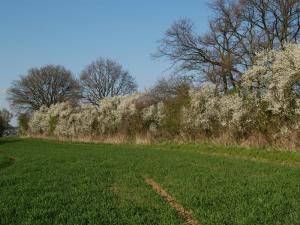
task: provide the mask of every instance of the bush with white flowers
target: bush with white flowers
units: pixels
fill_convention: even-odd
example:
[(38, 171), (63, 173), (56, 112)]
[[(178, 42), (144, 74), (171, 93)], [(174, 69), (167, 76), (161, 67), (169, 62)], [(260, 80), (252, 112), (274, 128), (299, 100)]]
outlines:
[[(44, 106), (34, 113), (29, 122), (29, 133), (37, 135), (50, 135), (69, 137), (74, 137), (98, 135), (110, 135), (122, 132), (129, 129), (128, 127), (134, 123), (147, 126), (146, 129), (158, 128), (162, 117), (162, 102), (142, 109), (140, 113), (136, 106), (136, 101), (143, 95), (139, 94), (129, 96), (119, 96), (103, 99), (99, 108), (90, 104), (78, 106), (73, 106), (68, 103), (59, 103), (48, 108)], [(142, 120), (136, 120), (139, 116)]]
[(244, 74), (242, 85), (243, 89), (248, 98), (252, 98), (260, 107), (269, 118), (269, 121), (264, 122), (274, 122), (273, 127), (280, 130), (289, 131), (300, 130), (300, 44), (290, 44), (285, 46), (285, 50), (281, 51), (276, 51), (274, 50), (258, 54), (255, 65)]
[(182, 125), (185, 130), (189, 130), (189, 132), (194, 133), (202, 132), (207, 133), (212, 133), (217, 130), (220, 126), (219, 100), (219, 97), (216, 90), (215, 86), (211, 84), (207, 84), (196, 90), (191, 90), (189, 94), (190, 96), (190, 103), (188, 107), (184, 107), (182, 111)]
[(176, 104), (177, 98), (156, 102), (146, 94), (136, 94), (129, 96), (119, 96), (102, 99), (99, 107), (91, 105), (72, 106), (68, 103), (59, 103), (48, 108), (44, 106), (32, 114), (29, 124), (29, 133), (36, 135), (49, 135), (69, 137), (83, 137), (113, 135), (121, 133), (128, 136), (151, 133), (155, 136), (168, 137), (172, 134), (185, 136), (190, 138), (195, 137), (199, 134), (209, 136), (216, 136), (226, 133), (237, 139), (244, 138), (257, 134), (262, 134), (274, 139), (280, 135), (288, 135), (296, 132), (300, 133), (300, 45), (287, 45), (283, 51), (271, 51), (258, 54), (255, 65), (246, 72), (241, 81), (240, 92), (225, 95), (218, 92), (214, 85), (207, 83), (198, 88), (194, 88), (181, 97), (182, 104)]

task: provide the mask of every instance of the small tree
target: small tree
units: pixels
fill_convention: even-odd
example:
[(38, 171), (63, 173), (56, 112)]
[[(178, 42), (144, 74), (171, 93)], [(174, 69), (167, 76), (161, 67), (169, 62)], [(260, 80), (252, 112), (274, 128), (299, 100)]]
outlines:
[(192, 78), (188, 76), (176, 76), (174, 75), (169, 77), (158, 80), (154, 86), (149, 92), (148, 94), (152, 99), (154, 103), (163, 102), (164, 106), (164, 111), (165, 117), (161, 120), (161, 125), (166, 135), (172, 135), (170, 136), (179, 135), (181, 126), (181, 111), (183, 106), (189, 105), (189, 91), (192, 85)]
[(168, 100), (175, 98), (179, 95), (184, 93), (179, 93), (183, 90), (187, 90), (191, 87), (193, 86), (193, 77), (189, 76), (170, 75), (172, 76), (167, 77), (163, 77), (157, 81), (153, 87), (152, 87), (148, 93), (148, 97), (149, 96), (156, 102)]
[(1, 115), (0, 116), (0, 137), (4, 136), (3, 135), (3, 133), (5, 129), (5, 122)]
[(0, 136), (2, 136), (4, 131), (8, 128), (9, 128), (10, 125), (9, 124), (12, 118), (12, 114), (7, 110), (6, 109), (2, 109), (1, 111), (0, 109)]
[(106, 97), (111, 97), (120, 95), (133, 94), (137, 89), (137, 85), (135, 82), (133, 77), (127, 71), (123, 70), (122, 66), (118, 63), (112, 60), (108, 59), (104, 59), (100, 58), (86, 67), (82, 72), (80, 78), (84, 97), (86, 101), (95, 105), (99, 105), (101, 100)]
[(20, 134), (26, 134), (26, 132), (27, 132), (29, 128), (29, 124), (30, 118), (28, 114), (23, 113), (19, 115), (18, 120), (19, 130)]

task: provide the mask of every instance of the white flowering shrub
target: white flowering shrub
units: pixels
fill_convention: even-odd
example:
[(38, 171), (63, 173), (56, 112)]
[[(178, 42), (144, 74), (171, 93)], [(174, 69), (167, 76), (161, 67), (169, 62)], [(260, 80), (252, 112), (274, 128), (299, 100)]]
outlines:
[(39, 110), (34, 112), (30, 120), (28, 125), (29, 127), (29, 132), (33, 134), (44, 134), (48, 133), (50, 116), (48, 112), (49, 110), (46, 106), (42, 106)]
[(63, 113), (67, 116), (65, 117), (59, 117), (57, 127), (54, 133), (57, 136), (65, 136), (69, 137), (80, 136), (90, 136), (97, 135), (98, 133), (98, 125), (99, 115), (98, 111), (96, 107), (92, 105), (84, 105), (80, 107), (76, 107), (72, 109), (67, 108), (65, 112)]
[(71, 121), (71, 117), (75, 114), (75, 109), (71, 104), (67, 103), (59, 103), (51, 106), (48, 111), (48, 118), (49, 118), (47, 122), (48, 126), (48, 130), (50, 130), (51, 123), (51, 119), (56, 117), (56, 123), (53, 132), (54, 135), (59, 136), (65, 136), (69, 137), (73, 135), (74, 135), (74, 122)]
[(218, 92), (216, 86), (209, 84), (205, 84), (199, 88), (190, 90), (186, 85), (169, 98), (160, 101), (154, 100), (146, 94), (136, 94), (129, 96), (119, 96), (102, 99), (99, 107), (91, 105), (72, 106), (68, 103), (59, 103), (48, 108), (43, 106), (33, 114), (29, 122), (28, 132), (32, 134), (53, 135), (67, 137), (84, 137), (123, 134), (131, 137), (142, 134), (150, 134), (156, 137), (163, 137), (172, 138), (180, 135), (191, 138), (203, 135), (210, 136), (219, 136), (223, 134), (228, 134), (238, 140), (261, 134), (269, 140), (274, 140), (279, 136), (300, 133), (300, 45), (287, 45), (283, 51), (272, 51), (258, 54), (255, 65), (245, 73), (241, 82), (241, 92), (224, 95)]
[(196, 133), (202, 132), (206, 134), (218, 134), (220, 132), (232, 133), (236, 138), (246, 138), (251, 135), (262, 134), (274, 139), (280, 134), (286, 134), (300, 131), (300, 44), (296, 45), (287, 45), (283, 51), (271, 51), (258, 54), (256, 63), (243, 77), (241, 88), (241, 93), (222, 95), (216, 92), (216, 88), (212, 85), (206, 84), (199, 89), (190, 91), (191, 102), (189, 106), (182, 109), (182, 124), (185, 132)]
[(273, 123), (272, 129), (277, 130), (281, 130), (285, 132), (288, 130), (291, 131), (300, 129), (300, 79), (300, 44), (290, 44), (285, 46), (285, 50), (281, 51), (275, 51), (275, 50), (258, 54), (256, 64), (244, 74), (242, 86), (248, 99), (252, 98), (252, 102), (255, 102), (258, 107), (256, 108), (263, 117), (261, 120), (268, 124)]
[(135, 116), (137, 112), (135, 103), (141, 95), (139, 94), (135, 94), (130, 96), (117, 96), (109, 98), (104, 99), (101, 103), (99, 110), (99, 118), (100, 130), (100, 134), (111, 134), (118, 133), (122, 131), (127, 128), (129, 122), (133, 122), (131, 118)]
[(44, 106), (34, 113), (31, 118), (29, 124), (29, 132), (36, 135), (38, 134), (71, 137), (83, 136), (102, 135), (110, 135), (122, 132), (138, 132), (144, 129), (149, 130), (158, 129), (161, 123), (163, 103), (160, 103), (147, 107), (139, 111), (136, 106), (136, 101), (143, 95), (139, 94), (128, 96), (119, 96), (102, 99), (100, 107), (97, 107), (89, 104), (75, 107), (68, 103), (59, 103), (48, 108)]
[(207, 134), (210, 134), (217, 131), (221, 127), (220, 114), (220, 98), (217, 93), (215, 85), (209, 84), (205, 84), (200, 89), (196, 90), (191, 90), (189, 94), (190, 94), (190, 104), (182, 109), (182, 125), (185, 131), (189, 131), (191, 134), (199, 132), (203, 132)]
[(70, 136), (71, 130), (71, 124), (69, 123), (70, 117), (74, 112), (74, 108), (68, 103), (58, 103), (60, 104), (53, 105), (49, 108), (45, 107), (47, 106), (42, 106), (39, 110), (34, 112), (32, 117), (29, 122), (29, 132), (33, 134), (42, 134), (47, 135), (50, 133), (51, 123), (52, 119), (55, 118), (55, 124), (53, 124), (53, 134), (58, 135)]
[(223, 130), (226, 130), (233, 133), (243, 133), (243, 129), (244, 129), (243, 123), (248, 121), (242, 121), (245, 116), (247, 115), (247, 111), (245, 107), (243, 99), (236, 93), (232, 93), (234, 94), (224, 95), (219, 98), (219, 114), (220, 124)]
[(148, 106), (142, 109), (141, 114), (142, 120), (145, 128), (151, 133), (156, 134), (161, 127), (162, 125), (162, 121), (165, 117), (164, 104), (163, 102), (159, 102), (159, 103)]

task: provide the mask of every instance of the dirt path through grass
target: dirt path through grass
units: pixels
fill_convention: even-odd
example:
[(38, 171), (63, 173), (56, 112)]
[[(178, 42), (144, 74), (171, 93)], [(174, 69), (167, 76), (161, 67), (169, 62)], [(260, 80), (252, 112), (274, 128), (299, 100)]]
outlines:
[(187, 224), (192, 225), (200, 225), (197, 220), (194, 219), (191, 213), (187, 210), (180, 204), (169, 194), (157, 183), (153, 180), (149, 178), (145, 177), (144, 179), (147, 184), (152, 187), (152, 189), (156, 191), (171, 207), (175, 209), (178, 214), (182, 217)]

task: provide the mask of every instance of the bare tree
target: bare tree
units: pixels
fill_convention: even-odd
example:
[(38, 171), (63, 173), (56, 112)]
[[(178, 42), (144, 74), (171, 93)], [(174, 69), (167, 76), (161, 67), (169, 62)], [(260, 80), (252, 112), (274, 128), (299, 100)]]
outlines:
[(189, 71), (196, 72), (202, 77), (204, 82), (208, 80), (218, 84), (223, 81), (223, 86), (226, 92), (228, 88), (228, 77), (231, 77), (231, 86), (235, 86), (236, 81), (233, 76), (240, 75), (240, 70), (233, 63), (233, 53), (230, 53), (234, 47), (230, 42), (230, 34), (226, 31), (226, 27), (219, 23), (211, 24), (211, 32), (210, 32), (203, 36), (197, 36), (193, 31), (193, 25), (191, 21), (185, 19), (177, 22), (167, 31), (166, 36), (161, 42), (158, 52), (155, 56), (158, 57), (167, 57), (174, 65), (178, 65), (177, 71)]
[(163, 77), (157, 81), (153, 87), (148, 91), (148, 95), (147, 96), (151, 98), (153, 103), (154, 102), (158, 102), (163, 101), (170, 99), (176, 98), (178, 94), (184, 90), (189, 90), (193, 85), (193, 77), (187, 76), (172, 75), (167, 77)]
[(82, 72), (80, 78), (84, 97), (88, 102), (99, 106), (101, 100), (106, 97), (110, 97), (114, 96), (121, 95), (131, 94), (137, 90), (137, 85), (134, 80), (134, 78), (130, 75), (128, 71), (123, 70), (122, 66), (118, 63), (110, 59), (105, 59), (101, 58), (88, 65)]
[(240, 78), (245, 70), (249, 68), (255, 61), (256, 52), (269, 49), (280, 49), (284, 48), (285, 43), (298, 43), (300, 36), (300, 0), (212, 0), (210, 6), (213, 11), (213, 16), (209, 23), (209, 31), (203, 35), (199, 35), (195, 33), (193, 24), (190, 20), (184, 19), (175, 22), (170, 29), (166, 32), (165, 37), (161, 40), (156, 57), (165, 57), (175, 66), (178, 71), (185, 71), (198, 73), (204, 81), (208, 80), (214, 83), (225, 93), (231, 90), (236, 90), (239, 88)]
[(294, 43), (298, 42), (300, 35), (300, 0), (240, 0), (239, 2), (241, 9), (241, 16), (245, 27), (249, 30), (250, 26), (255, 28), (254, 32), (255, 32), (256, 41), (262, 49), (283, 48), (285, 43)]
[(30, 69), (27, 75), (21, 76), (20, 80), (13, 82), (12, 87), (8, 91), (8, 99), (12, 106), (18, 110), (22, 111), (26, 111), (37, 110), (44, 105), (48, 107), (54, 104), (61, 102), (68, 101), (75, 104), (77, 103), (81, 96), (80, 87), (78, 83), (74, 78), (70, 71), (61, 66), (55, 65), (48, 65), (43, 67)]

